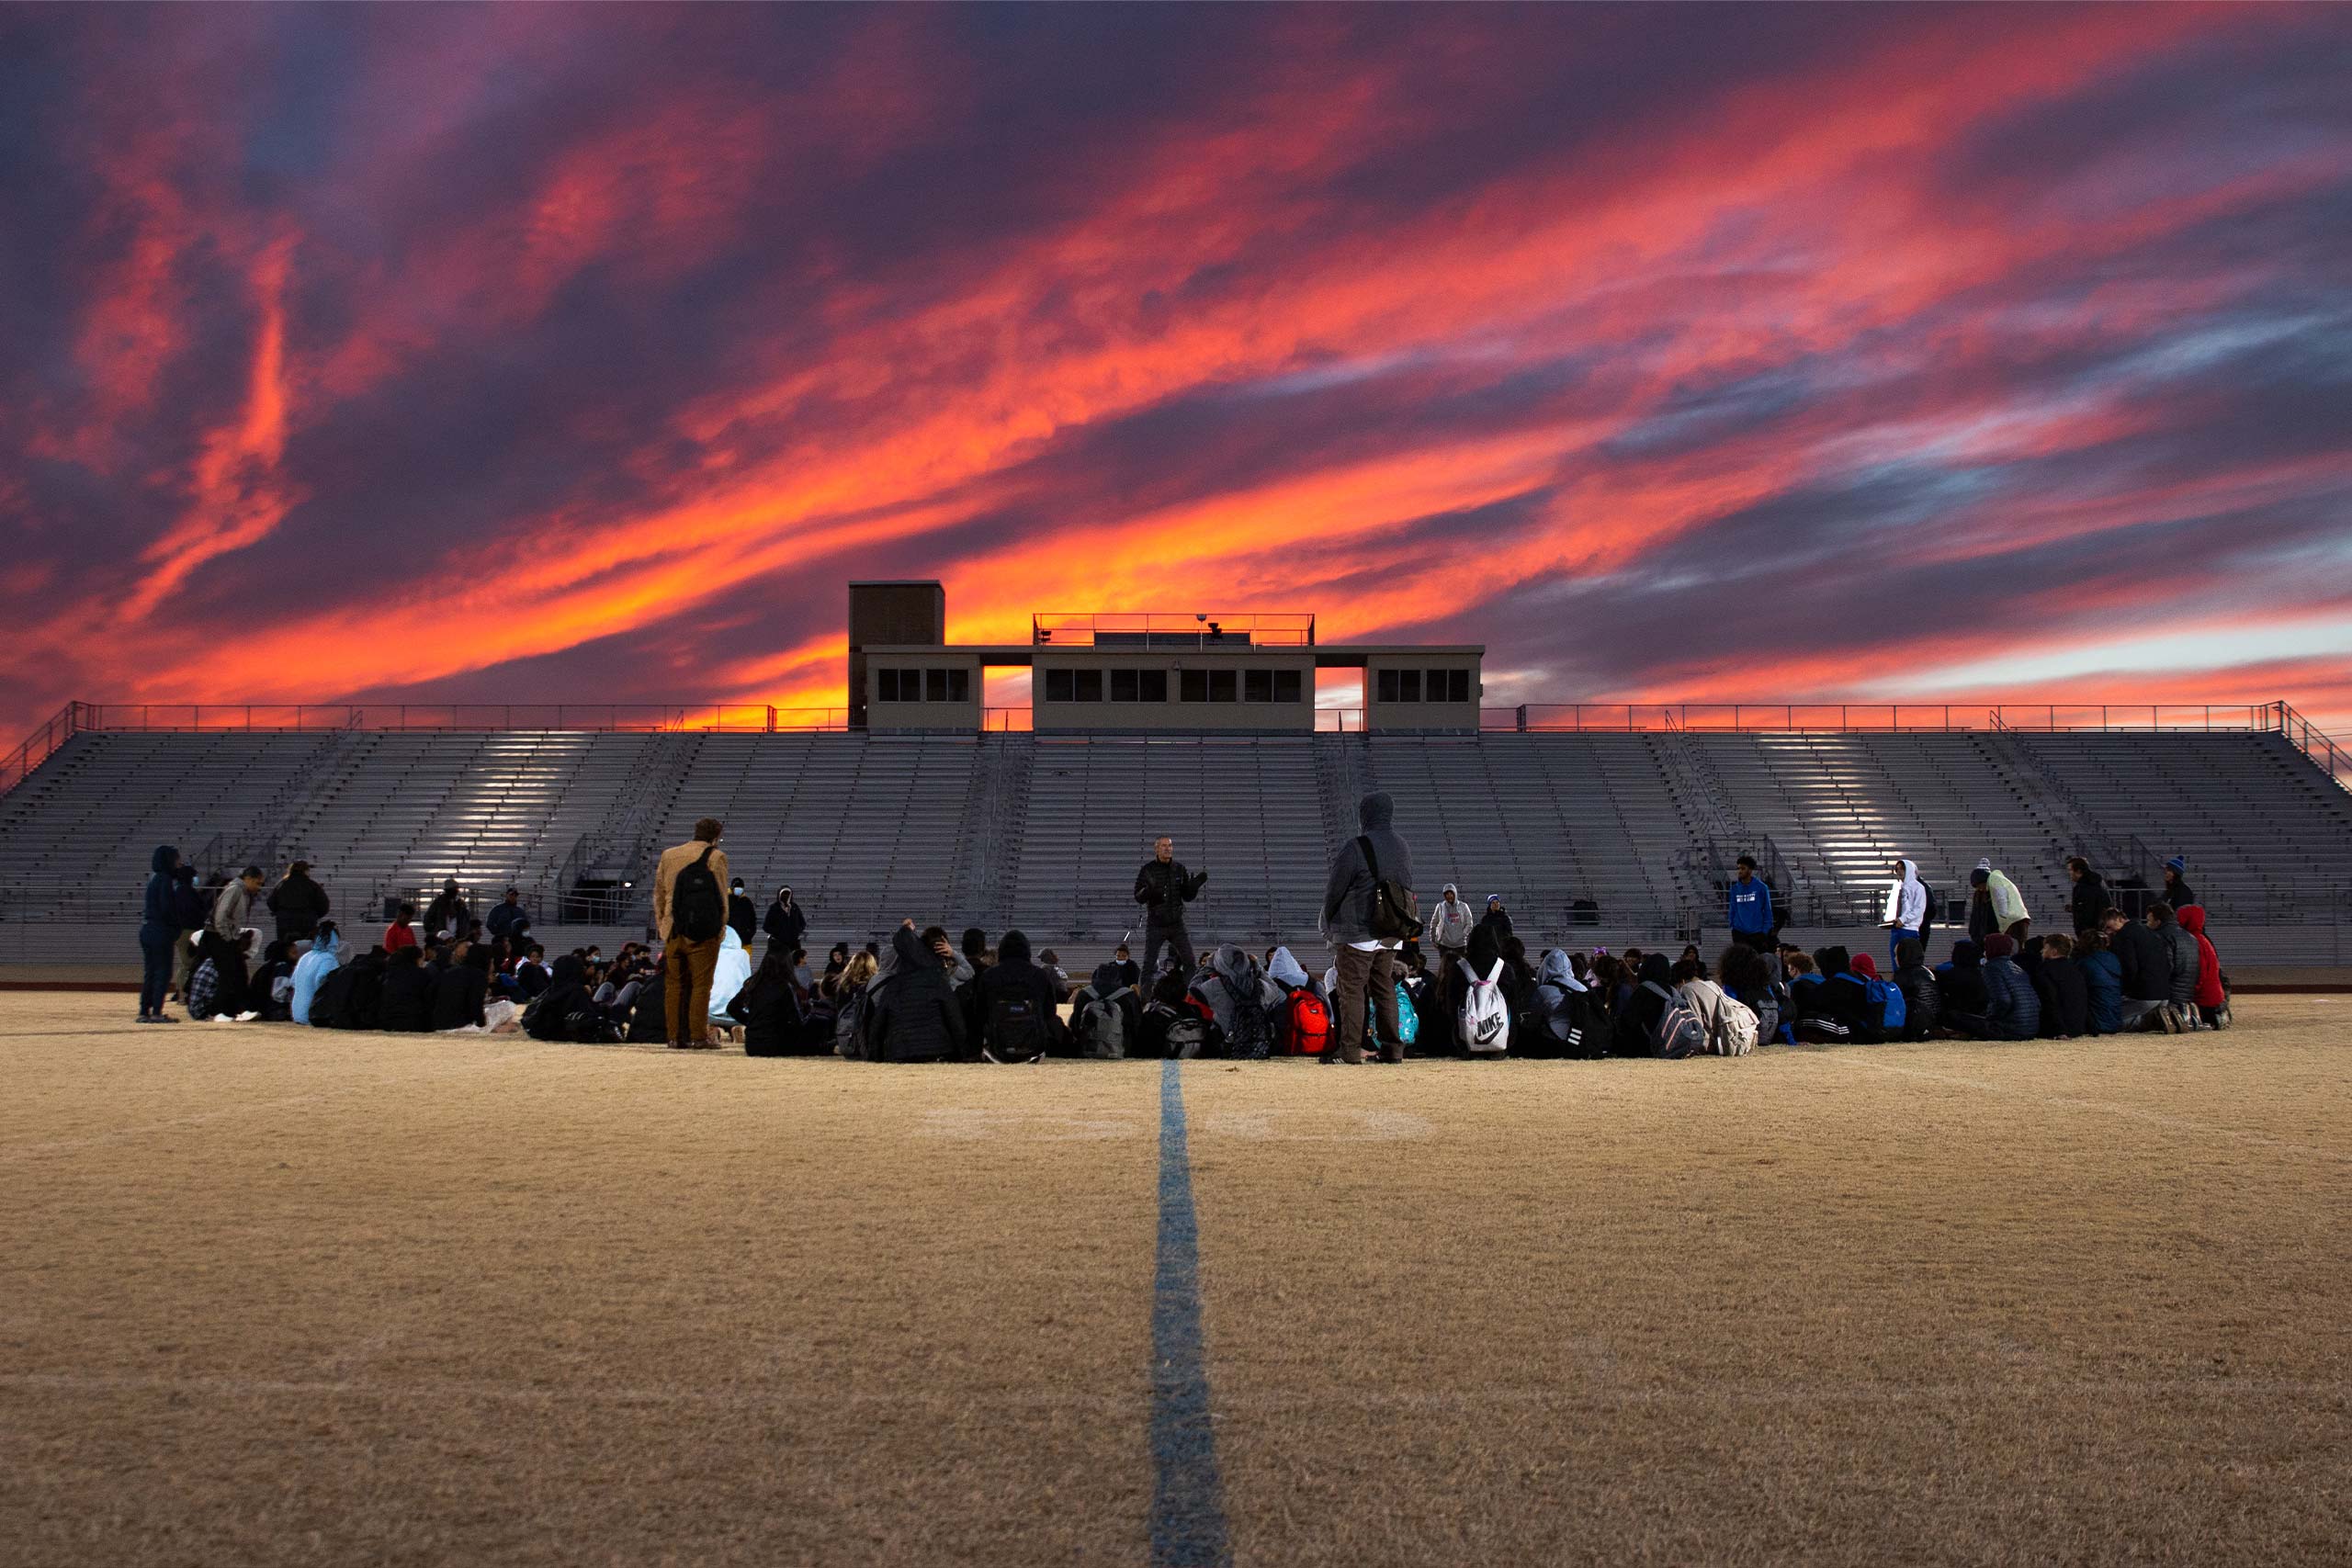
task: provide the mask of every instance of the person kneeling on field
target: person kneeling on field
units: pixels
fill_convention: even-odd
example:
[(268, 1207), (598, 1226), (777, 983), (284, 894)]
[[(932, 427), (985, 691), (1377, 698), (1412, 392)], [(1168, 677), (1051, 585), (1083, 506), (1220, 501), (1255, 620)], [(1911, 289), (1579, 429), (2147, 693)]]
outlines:
[(1983, 1038), (2009, 1041), (2031, 1040), (2037, 1036), (2041, 1022), (2041, 1002), (2031, 981), (2015, 961), (2016, 942), (2004, 933), (1995, 932), (1984, 939), (1984, 978), (1988, 999)]
[(2181, 908), (2177, 916), (2178, 927), (2193, 938), (2199, 955), (2191, 999), (2197, 1010), (2198, 1027), (2218, 1029), (2229, 1027), (2231, 1016), (2225, 979), (2220, 968), (2217, 951), (2206, 934), (2206, 911), (2202, 907), (2193, 905)]
[(2040, 941), (2042, 961), (2031, 976), (2041, 1010), (2041, 1034), (2045, 1038), (2070, 1039), (2090, 1033), (2089, 994), (2086, 975), (2074, 959), (2074, 941), (2063, 933), (2054, 933)]

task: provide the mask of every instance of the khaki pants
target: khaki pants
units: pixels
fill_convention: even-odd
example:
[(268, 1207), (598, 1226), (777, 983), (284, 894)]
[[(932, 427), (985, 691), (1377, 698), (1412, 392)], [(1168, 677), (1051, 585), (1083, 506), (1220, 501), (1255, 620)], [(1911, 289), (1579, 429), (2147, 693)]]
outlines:
[(1333, 1028), (1337, 1032), (1330, 1047), (1341, 1061), (1351, 1064), (1362, 1062), (1368, 996), (1377, 1022), (1381, 1058), (1391, 1062), (1402, 1060), (1403, 1050), (1393, 964), (1396, 950), (1385, 948), (1369, 951), (1342, 944), (1336, 951), (1337, 995)]
[(692, 1043), (702, 1040), (709, 1034), (708, 1006), (716, 962), (723, 945), (723, 936), (697, 942), (673, 933), (664, 944), (665, 1019), (671, 1043)]
[(196, 932), (182, 931), (174, 943), (173, 991), (185, 999), (188, 984), (199, 961), (196, 944)]

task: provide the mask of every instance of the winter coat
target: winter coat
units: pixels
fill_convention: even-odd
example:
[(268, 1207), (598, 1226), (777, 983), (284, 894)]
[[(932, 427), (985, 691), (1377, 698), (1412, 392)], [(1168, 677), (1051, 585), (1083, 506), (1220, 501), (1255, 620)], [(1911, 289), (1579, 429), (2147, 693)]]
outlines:
[(2221, 976), (2217, 951), (2205, 933), (2205, 911), (2200, 906), (2191, 906), (2179, 911), (2177, 923), (2194, 940), (2199, 956), (2190, 999), (2201, 1008), (2217, 1009), (2224, 1005), (2227, 999)]
[(1477, 922), (1480, 928), (1489, 931), (1498, 943), (1514, 934), (1514, 930), (1511, 919), (1507, 910), (1502, 908), (1489, 908), (1482, 915)]
[(2122, 995), (2130, 999), (2162, 1001), (2171, 997), (2173, 976), (2173, 950), (2167, 938), (2143, 921), (2131, 921), (2122, 926), (2111, 938), (2110, 948), (2120, 964)]
[(2029, 1040), (2037, 1037), (2041, 1025), (2041, 1001), (2033, 984), (2012, 958), (1999, 957), (1989, 961), (1982, 966), (1988, 1004), (1984, 1011), (1986, 1038), (1999, 1040)]
[(142, 923), (164, 932), (176, 931), (174, 890), (175, 874), (177, 868), (177, 850), (170, 846), (160, 846), (154, 850), (151, 861), (151, 874), (144, 887), (142, 901)]
[(797, 1053), (807, 1048), (804, 1010), (789, 967), (779, 964), (764, 964), (735, 998), (732, 1013), (744, 1023), (744, 1048), (747, 1055), (774, 1056)]
[(289, 873), (268, 895), (267, 907), (276, 919), (277, 938), (284, 941), (307, 940), (312, 936), (319, 922), (329, 914), (329, 899), (323, 889), (306, 874)]
[(1941, 995), (1936, 974), (1922, 964), (1897, 968), (1893, 981), (1904, 995), (1905, 1008), (1905, 1018), (1903, 1033), (1905, 1040), (1923, 1040), (1937, 1024), (1940, 1013)]
[(1057, 1041), (1059, 1027), (1057, 1012), (1058, 988), (1052, 975), (1033, 961), (1031, 945), (1023, 933), (1009, 931), (999, 942), (997, 962), (983, 968), (972, 983), (971, 1040), (980, 1041), (999, 998), (1026, 998), (1040, 1022), (1043, 1039), (1050, 1049)]
[(1952, 959), (1937, 969), (1940, 1017), (1983, 1015), (1987, 1006), (1987, 994), (1983, 975), (1979, 945), (1972, 940), (1955, 942)]
[(389, 964), (382, 973), (382, 997), (377, 1026), (391, 1032), (424, 1032), (430, 1028), (435, 976), (421, 964)]
[(339, 935), (330, 935), (305, 953), (295, 966), (289, 1012), (291, 1021), (307, 1025), (311, 1021), (311, 1010), (322, 982), (341, 963), (341, 943)]
[(1987, 885), (1996, 928), (2005, 931), (2018, 921), (2030, 919), (2028, 908), (2016, 884), (2002, 872), (1993, 870)]
[(1882, 915), (1882, 922), (1915, 932), (1920, 931), (1927, 916), (1927, 889), (1917, 872), (1915, 863), (1907, 859), (1898, 861), (1900, 874), (1888, 885)]
[[(1466, 947), (1474, 919), (1470, 907), (1457, 897), (1449, 905), (1442, 897), (1440, 902), (1431, 908), (1428, 916), (1428, 926), (1423, 940), (1430, 945), (1441, 948), (1462, 949)], [(1449, 886), (1444, 892), (1458, 893), (1458, 889)]]
[(890, 1062), (911, 1062), (957, 1059), (967, 1054), (965, 1021), (947, 977), (934, 954), (922, 945), (916, 932), (902, 926), (894, 933), (890, 948), (896, 963), (890, 976), (877, 983), (865, 1027), (870, 1058)]
[(2118, 1033), (2121, 1028), (2120, 1003), (2122, 995), (2121, 964), (2113, 952), (2096, 948), (2076, 961), (2086, 987), (2089, 1019), (2094, 1033)]
[(2095, 871), (2088, 871), (2074, 884), (2071, 897), (2071, 917), (2074, 929), (2076, 932), (2098, 930), (2102, 914), (2110, 902), (2110, 894), (2102, 877)]
[(242, 879), (232, 879), (221, 887), (211, 907), (209, 924), (213, 933), (232, 945), (239, 941), (254, 897)]
[(763, 929), (770, 941), (788, 952), (803, 944), (808, 924), (807, 913), (797, 902), (788, 904), (780, 897), (766, 912)]
[(2157, 933), (2166, 943), (2171, 958), (2171, 973), (2165, 999), (2183, 1005), (2192, 1000), (2197, 987), (2200, 958), (2196, 937), (2176, 919), (2162, 923)]
[(444, 931), (454, 931), (458, 937), (467, 937), (470, 928), (470, 912), (461, 897), (444, 891), (429, 903), (424, 914), (424, 930), (436, 940)]
[(1266, 968), (1267, 976), (1282, 988), (1286, 996), (1293, 991), (1304, 989), (1319, 996), (1323, 993), (1320, 982), (1312, 979), (1287, 946), (1277, 946), (1271, 954)]
[(207, 922), (209, 905), (197, 886), (197, 872), (195, 867), (184, 864), (175, 870), (170, 895), (170, 926), (179, 931), (191, 932), (200, 930)]
[(528, 931), (531, 924), (530, 917), (519, 903), (508, 904), (503, 900), (491, 910), (484, 926), (490, 936), (505, 938), (512, 943)]
[(484, 1007), (487, 998), (487, 973), (469, 964), (448, 965), (434, 976), (431, 998), (430, 1026), (435, 1032), (484, 1025)]
[(1160, 862), (1155, 857), (1143, 864), (1136, 875), (1134, 887), (1135, 901), (1147, 907), (1148, 922), (1166, 928), (1183, 925), (1184, 905), (1194, 900), (1207, 879), (1207, 873), (1190, 874), (1181, 861)]
[(1657, 1031), (1672, 995), (1671, 964), (1662, 953), (1645, 955), (1634, 990), (1616, 1021), (1610, 1053), (1617, 1056), (1642, 1057), (1656, 1055)]
[(1730, 930), (1736, 934), (1758, 936), (1768, 934), (1773, 928), (1773, 906), (1770, 887), (1759, 878), (1751, 876), (1744, 882), (1735, 879), (1727, 887), (1727, 919)]
[(2090, 1032), (2089, 993), (2086, 976), (2081, 966), (2073, 958), (2045, 959), (2032, 976), (2041, 1010), (2040, 1031), (2044, 1037), (2081, 1036)]
[(728, 925), (734, 930), (747, 948), (756, 941), (759, 929), (758, 909), (747, 895), (729, 891), (729, 899)]
[(2198, 906), (2199, 901), (2191, 886), (2177, 874), (2168, 872), (2166, 880), (2161, 891), (2162, 898), (2175, 908), (2176, 912), (2184, 908)]
[(1375, 940), (1370, 926), (1374, 882), (1361, 840), (1368, 840), (1383, 877), (1410, 890), (1414, 887), (1412, 858), (1409, 849), (1393, 829), (1394, 802), (1386, 793), (1376, 792), (1364, 795), (1358, 804), (1361, 838), (1346, 840), (1330, 860), (1321, 907), (1323, 932), (1334, 945)]

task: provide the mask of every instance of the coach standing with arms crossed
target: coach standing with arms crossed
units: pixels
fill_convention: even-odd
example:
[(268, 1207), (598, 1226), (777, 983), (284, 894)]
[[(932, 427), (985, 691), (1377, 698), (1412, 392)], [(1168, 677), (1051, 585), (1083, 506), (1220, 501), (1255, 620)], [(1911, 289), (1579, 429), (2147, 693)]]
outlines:
[(1155, 840), (1154, 858), (1145, 863), (1136, 875), (1134, 898), (1147, 908), (1146, 946), (1141, 973), (1148, 983), (1156, 975), (1159, 953), (1163, 941), (1173, 949), (1177, 963), (1188, 973), (1193, 965), (1194, 954), (1186, 928), (1184, 906), (1194, 899), (1208, 878), (1205, 871), (1192, 875), (1172, 855), (1173, 839), (1164, 836)]

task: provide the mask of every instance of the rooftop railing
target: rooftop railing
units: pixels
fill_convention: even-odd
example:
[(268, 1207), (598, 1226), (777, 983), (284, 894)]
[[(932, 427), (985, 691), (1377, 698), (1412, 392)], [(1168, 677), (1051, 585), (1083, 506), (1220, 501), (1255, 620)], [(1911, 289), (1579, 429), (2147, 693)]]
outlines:
[(1141, 648), (1221, 647), (1307, 648), (1315, 645), (1315, 617), (1308, 614), (1144, 613), (1041, 613), (1033, 615), (1032, 645), (1045, 647), (1125, 646)]

